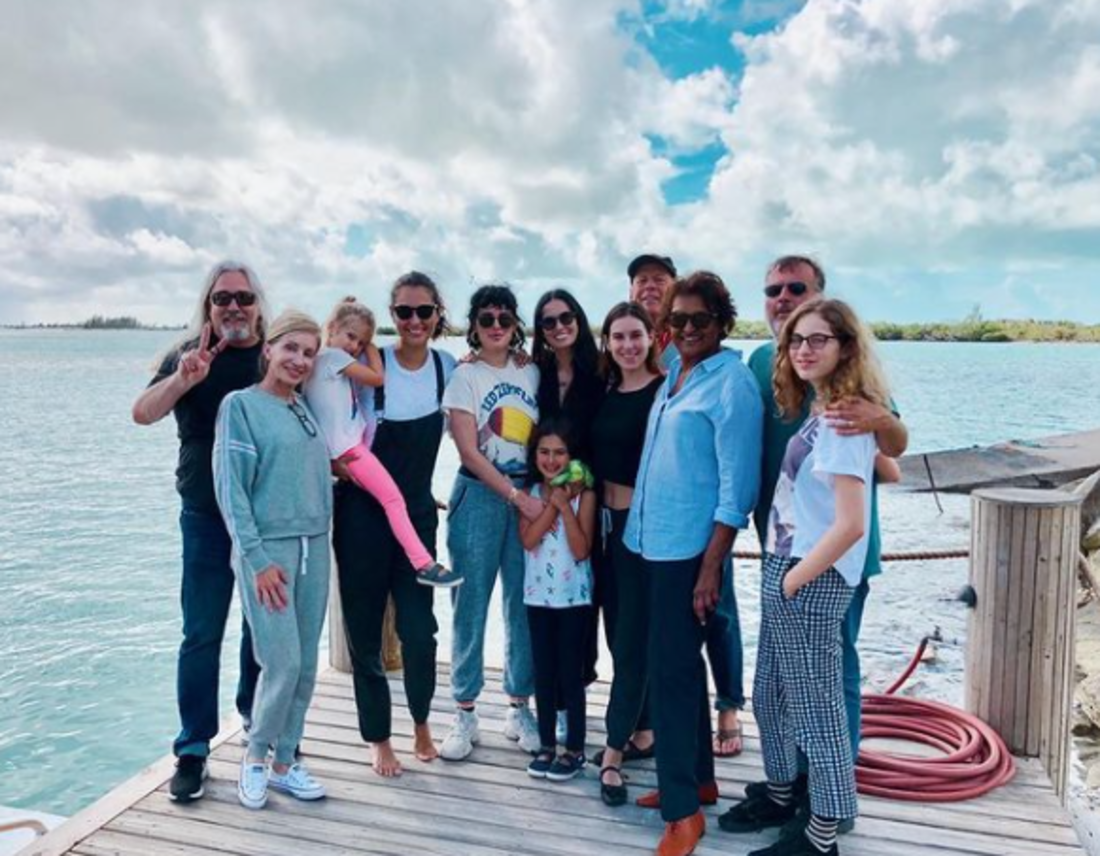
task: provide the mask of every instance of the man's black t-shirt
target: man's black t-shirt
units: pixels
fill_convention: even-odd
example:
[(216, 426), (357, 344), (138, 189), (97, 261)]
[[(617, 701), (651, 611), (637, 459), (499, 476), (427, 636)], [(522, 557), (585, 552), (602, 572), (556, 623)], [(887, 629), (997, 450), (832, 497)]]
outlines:
[[(213, 359), (207, 378), (179, 399), (173, 410), (177, 423), (180, 448), (177, 470), (177, 488), (185, 508), (217, 514), (218, 510), (213, 486), (212, 459), (216, 419), (220, 404), (227, 394), (258, 382), (262, 344), (246, 348), (228, 347)], [(192, 340), (165, 358), (150, 386), (162, 381), (176, 371), (181, 353), (198, 345)]]

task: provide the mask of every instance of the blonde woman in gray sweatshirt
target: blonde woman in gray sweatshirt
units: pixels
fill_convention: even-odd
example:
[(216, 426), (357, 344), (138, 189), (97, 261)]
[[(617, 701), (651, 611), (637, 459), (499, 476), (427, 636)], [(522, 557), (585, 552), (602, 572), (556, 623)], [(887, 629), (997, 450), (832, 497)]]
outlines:
[[(226, 396), (219, 410), (213, 458), (216, 497), (233, 545), (232, 563), (261, 671), (254, 704), (250, 741), (242, 761), (237, 791), (241, 804), (253, 810), (265, 807), (269, 787), (305, 801), (323, 798), (326, 791), (295, 758), (316, 679), (318, 648), (327, 603), (329, 579), (329, 530), (332, 513), (332, 494), (328, 448), (314, 418), (297, 390), (309, 376), (320, 344), (320, 328), (310, 317), (295, 311), (286, 311), (271, 324), (263, 351), (263, 376), (258, 384)], [(268, 767), (268, 749), (274, 752)]]

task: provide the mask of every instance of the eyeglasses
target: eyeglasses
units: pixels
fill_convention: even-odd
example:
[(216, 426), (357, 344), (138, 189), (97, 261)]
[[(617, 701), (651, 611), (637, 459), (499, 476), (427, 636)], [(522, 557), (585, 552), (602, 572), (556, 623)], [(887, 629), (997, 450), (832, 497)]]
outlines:
[(830, 340), (839, 340), (838, 336), (820, 333), (815, 333), (808, 336), (804, 336), (797, 334), (792, 334), (789, 341), (788, 346), (789, 351), (794, 352), (799, 351), (804, 343), (808, 345), (811, 351), (817, 352), (823, 350), (827, 345)]
[(316, 437), (318, 433), (317, 429), (310, 418), (304, 407), (296, 401), (288, 402), (288, 408), (296, 417), (308, 436), (312, 437)]
[(566, 310), (557, 316), (543, 316), (540, 321), (540, 325), (544, 331), (553, 331), (559, 324), (563, 326), (571, 326), (577, 321), (577, 316), (575, 312)]
[(490, 312), (483, 312), (477, 316), (477, 325), (483, 329), (490, 329), (496, 324), (502, 329), (506, 330), (512, 328), (516, 322), (515, 316), (505, 311), (495, 315)]
[(248, 291), (217, 291), (210, 294), (209, 301), (214, 305), (220, 307), (227, 307), (235, 300), (239, 307), (244, 308), (253, 306), (257, 300), (257, 296), (254, 292)]
[(402, 305), (396, 305), (392, 307), (392, 312), (399, 320), (406, 321), (410, 320), (415, 314), (418, 319), (424, 321), (430, 320), (434, 316), (439, 308), (434, 304), (423, 304), (418, 306)]
[(764, 291), (765, 295), (769, 298), (775, 298), (781, 295), (785, 287), (792, 296), (797, 297), (804, 295), (809, 290), (809, 286), (803, 282), (795, 281), (795, 282), (771, 284), (765, 286)]
[(677, 312), (670, 313), (668, 320), (669, 326), (677, 330), (682, 329), (690, 322), (695, 330), (704, 330), (710, 327), (718, 318), (712, 313), (701, 311), (693, 313)]

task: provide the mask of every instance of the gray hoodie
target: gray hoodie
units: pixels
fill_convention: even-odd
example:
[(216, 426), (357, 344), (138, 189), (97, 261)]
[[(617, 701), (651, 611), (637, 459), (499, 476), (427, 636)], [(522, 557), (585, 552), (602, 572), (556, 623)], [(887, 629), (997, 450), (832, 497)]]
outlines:
[(264, 540), (313, 536), (328, 533), (332, 514), (332, 489), (329, 451), (314, 417), (298, 395), (292, 404), (255, 386), (227, 395), (220, 406), (216, 426), (213, 465), (215, 495), (240, 564), (247, 573), (256, 574), (273, 564), (264, 546)]

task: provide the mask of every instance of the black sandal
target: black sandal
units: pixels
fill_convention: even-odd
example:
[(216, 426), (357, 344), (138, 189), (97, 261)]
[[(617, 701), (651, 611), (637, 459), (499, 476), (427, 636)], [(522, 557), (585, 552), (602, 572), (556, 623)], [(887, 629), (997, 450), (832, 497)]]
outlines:
[[(628, 796), (624, 778), (620, 767), (612, 766), (601, 767), (599, 775), (601, 800), (609, 807), (617, 807), (625, 804)], [(604, 781), (607, 772), (615, 772), (624, 783), (617, 785), (609, 785)]]

